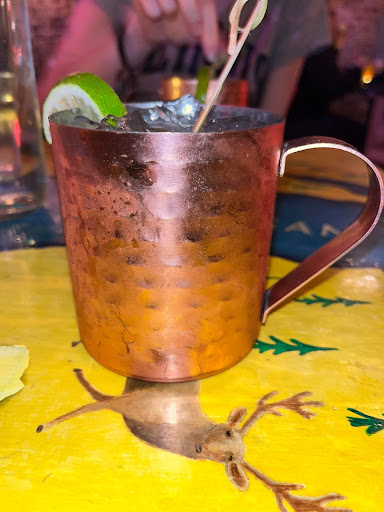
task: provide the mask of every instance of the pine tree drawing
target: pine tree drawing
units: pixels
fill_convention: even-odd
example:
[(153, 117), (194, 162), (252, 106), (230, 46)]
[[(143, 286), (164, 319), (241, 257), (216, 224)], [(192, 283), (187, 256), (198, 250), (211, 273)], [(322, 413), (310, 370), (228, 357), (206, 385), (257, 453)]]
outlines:
[(298, 355), (302, 356), (307, 354), (311, 352), (320, 351), (330, 351), (339, 350), (336, 348), (322, 347), (306, 344), (295, 339), (289, 339), (290, 343), (285, 342), (279, 339), (274, 336), (269, 336), (270, 340), (274, 343), (266, 343), (258, 339), (254, 345), (254, 348), (259, 350), (260, 354), (273, 349), (273, 354), (277, 355), (288, 352), (293, 352), (297, 351), (299, 353)]
[(361, 412), (357, 410), (352, 408), (348, 408), (349, 411), (361, 417), (349, 416), (347, 418), (349, 422), (352, 427), (363, 427), (367, 426), (366, 433), (369, 436), (379, 432), (384, 429), (384, 419), (374, 417)]
[(307, 305), (319, 304), (323, 308), (338, 304), (342, 304), (347, 307), (350, 307), (356, 305), (360, 305), (371, 304), (371, 302), (363, 301), (353, 300), (337, 297), (335, 299), (331, 299), (319, 296), (313, 293), (310, 297), (307, 297), (295, 299), (295, 302), (303, 303)]

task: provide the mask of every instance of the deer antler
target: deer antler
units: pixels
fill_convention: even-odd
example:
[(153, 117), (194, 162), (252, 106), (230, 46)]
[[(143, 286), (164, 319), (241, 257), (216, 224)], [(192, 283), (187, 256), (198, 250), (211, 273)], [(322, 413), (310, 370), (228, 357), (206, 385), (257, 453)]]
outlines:
[(241, 465), (246, 470), (267, 486), (275, 495), (276, 502), (279, 508), (280, 512), (288, 512), (287, 508), (285, 507), (284, 502), (290, 505), (291, 508), (296, 512), (353, 512), (349, 509), (341, 507), (327, 507), (326, 505), (332, 501), (343, 500), (346, 498), (338, 493), (330, 493), (326, 495), (318, 497), (311, 497), (292, 495), (290, 491), (303, 489), (305, 485), (299, 484), (278, 483), (267, 477), (262, 473), (244, 461)]
[[(337, 493), (330, 493), (321, 497), (313, 498), (302, 496), (296, 496), (292, 495), (288, 492), (283, 492), (280, 499), (286, 501), (292, 508), (296, 512), (321, 512), (325, 511), (340, 512), (352, 512), (351, 510), (343, 507), (326, 507), (327, 504), (333, 501), (345, 500), (345, 497)], [(285, 508), (281, 508), (282, 512), (287, 512)]]
[(282, 413), (277, 409), (286, 409), (295, 412), (304, 418), (309, 420), (312, 416), (316, 416), (314, 412), (306, 410), (307, 407), (320, 407), (324, 405), (324, 403), (319, 401), (303, 401), (303, 398), (310, 396), (312, 392), (302, 392), (285, 399), (271, 403), (265, 403), (270, 399), (277, 395), (277, 390), (262, 397), (257, 403), (257, 408), (251, 415), (243, 425), (239, 432), (244, 436), (247, 433), (256, 421), (267, 414), (272, 414), (278, 416), (282, 416)]

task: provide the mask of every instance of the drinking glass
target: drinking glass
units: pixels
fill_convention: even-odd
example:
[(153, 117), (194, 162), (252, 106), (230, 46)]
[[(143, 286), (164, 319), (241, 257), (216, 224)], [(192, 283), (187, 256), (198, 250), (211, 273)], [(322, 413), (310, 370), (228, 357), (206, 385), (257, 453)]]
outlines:
[(42, 136), (36, 88), (36, 84), (32, 54), (28, 14), (25, 0), (0, 0), (0, 39), (1, 43), (0, 62), (0, 218), (7, 218), (11, 215), (27, 212), (40, 206), (43, 200), (45, 188), (45, 169)]

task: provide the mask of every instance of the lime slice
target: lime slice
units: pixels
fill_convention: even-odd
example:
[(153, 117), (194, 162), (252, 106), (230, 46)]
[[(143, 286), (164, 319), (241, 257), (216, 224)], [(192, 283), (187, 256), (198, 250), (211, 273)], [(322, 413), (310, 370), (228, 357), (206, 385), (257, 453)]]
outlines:
[(92, 121), (100, 121), (109, 114), (117, 117), (121, 117), (126, 113), (126, 109), (117, 95), (109, 85), (97, 76), (90, 73), (78, 73), (66, 77), (56, 84), (47, 96), (43, 106), (43, 127), (46, 140), (51, 144), (52, 142), (48, 118), (53, 113), (65, 110), (76, 108), (80, 110), (81, 114), (85, 116)]

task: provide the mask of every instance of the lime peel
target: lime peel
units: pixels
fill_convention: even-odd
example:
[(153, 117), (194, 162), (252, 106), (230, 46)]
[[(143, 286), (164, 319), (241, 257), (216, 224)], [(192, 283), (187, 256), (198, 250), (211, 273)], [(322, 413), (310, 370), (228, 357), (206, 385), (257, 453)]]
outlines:
[(197, 86), (195, 96), (198, 101), (202, 103), (205, 103), (209, 86), (210, 80), (211, 80), (212, 72), (211, 66), (203, 66), (199, 69), (197, 81)]

